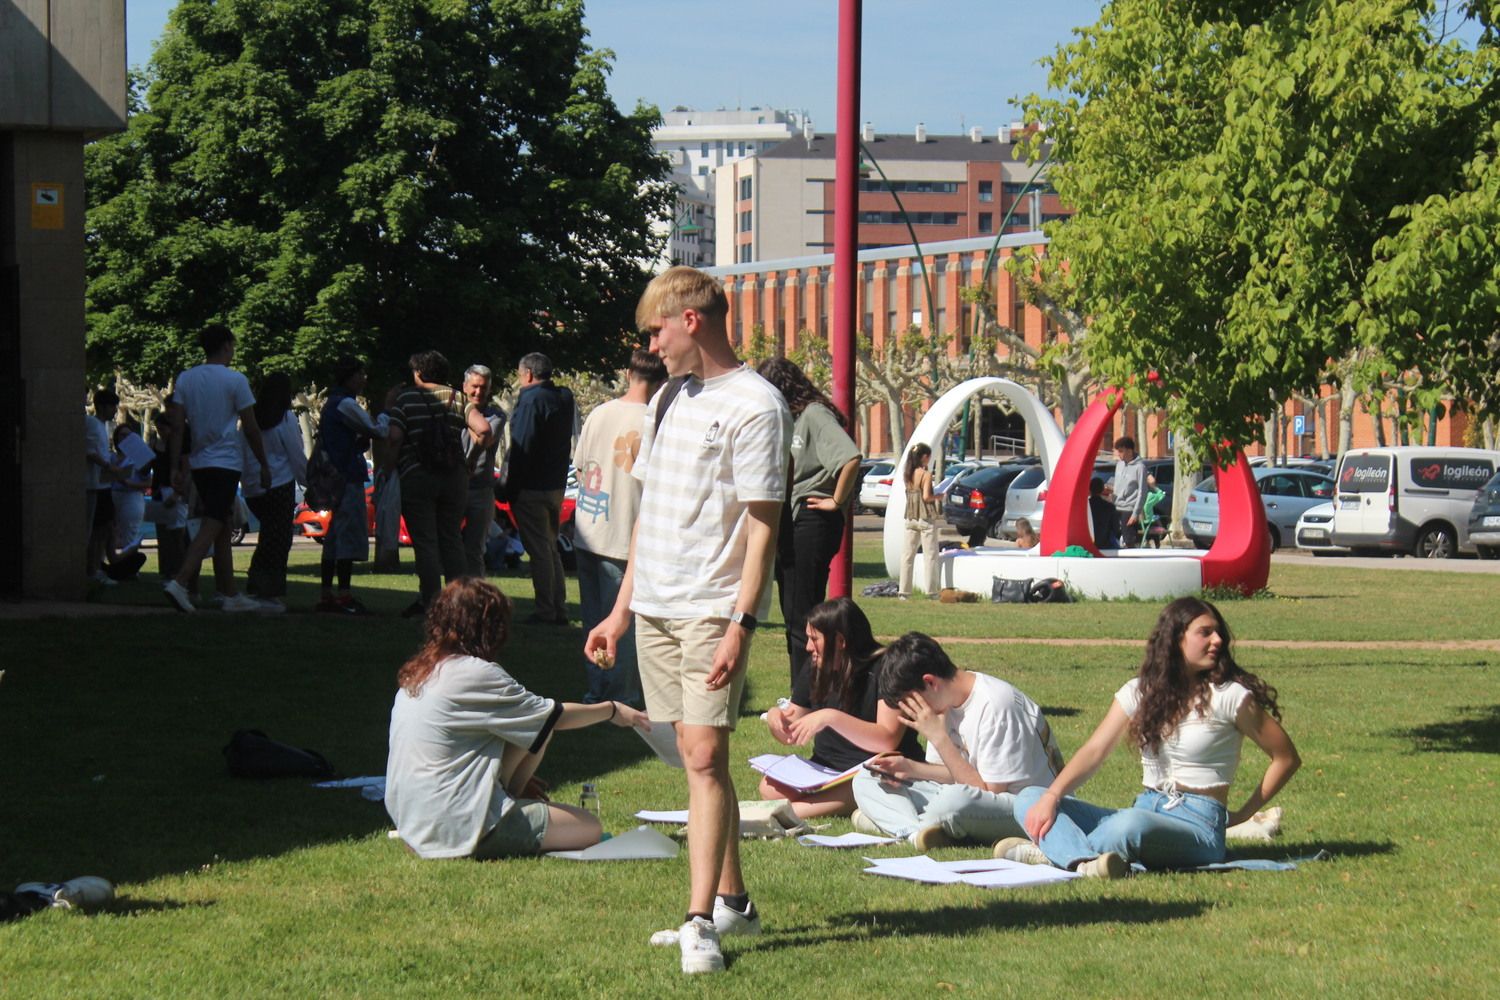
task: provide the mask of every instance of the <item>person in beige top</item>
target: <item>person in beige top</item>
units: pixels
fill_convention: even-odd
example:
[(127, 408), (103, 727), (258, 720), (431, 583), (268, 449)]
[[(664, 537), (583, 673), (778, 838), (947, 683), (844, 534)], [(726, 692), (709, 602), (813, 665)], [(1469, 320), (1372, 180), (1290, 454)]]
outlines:
[(939, 581), (938, 540), (938, 504), (932, 489), (933, 484), (930, 466), (932, 451), (927, 444), (917, 444), (909, 451), (903, 470), (906, 500), (903, 554), (898, 593), (901, 600), (909, 599), (915, 558), (919, 543), (924, 553), (924, 591), (930, 597), (937, 594)]

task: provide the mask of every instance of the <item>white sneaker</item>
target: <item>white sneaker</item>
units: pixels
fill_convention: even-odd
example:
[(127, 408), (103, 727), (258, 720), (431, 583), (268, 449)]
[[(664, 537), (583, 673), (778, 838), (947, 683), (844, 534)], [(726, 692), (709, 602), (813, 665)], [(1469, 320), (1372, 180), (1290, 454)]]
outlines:
[(851, 816), (851, 820), (855, 831), (874, 836), (885, 836), (885, 832), (872, 821), (859, 809), (855, 809)]
[(185, 613), (195, 613), (196, 609), (187, 590), (174, 579), (167, 582), (163, 587), (163, 591), (167, 598), (174, 608)]
[(679, 944), (681, 952), (681, 968), (684, 974), (710, 973), (724, 971), (725, 965), (718, 933), (713, 922), (698, 916), (679, 927)]
[(84, 909), (102, 905), (113, 899), (114, 889), (111, 883), (102, 878), (94, 876), (83, 876), (60, 883), (24, 883), (16, 887), (15, 894), (36, 894), (47, 898), (51, 907), (66, 909), (76, 908)]
[[(716, 931), (721, 936), (755, 936), (761, 933), (761, 921), (759, 912), (752, 901), (747, 912), (739, 912), (716, 896), (713, 913), (713, 920)], [(680, 933), (678, 929), (666, 929), (652, 933), (649, 943), (657, 948), (679, 944)]]
[(1050, 865), (1051, 863), (1039, 847), (1027, 838), (1017, 837), (1010, 837), (1001, 840), (995, 844), (993, 857), (1031, 865)]
[(260, 601), (245, 594), (236, 594), (224, 598), (221, 607), (224, 612), (231, 613), (247, 613), (260, 612), (264, 610)]
[(1075, 871), (1086, 877), (1106, 879), (1117, 879), (1125, 877), (1129, 872), (1129, 865), (1121, 856), (1113, 852), (1106, 852), (1093, 859), (1079, 864)]

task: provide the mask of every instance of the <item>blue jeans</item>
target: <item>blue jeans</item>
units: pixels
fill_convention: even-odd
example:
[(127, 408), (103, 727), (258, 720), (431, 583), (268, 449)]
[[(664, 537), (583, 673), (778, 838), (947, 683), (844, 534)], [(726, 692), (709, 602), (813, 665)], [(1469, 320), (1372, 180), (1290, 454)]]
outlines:
[[(613, 608), (623, 579), (626, 563), (577, 548), (575, 552), (580, 592), (581, 613), (585, 634), (605, 618)], [(609, 700), (623, 701), (637, 707), (643, 705), (634, 635), (634, 619), (632, 615), (632, 623), (618, 642), (615, 665), (607, 671), (589, 660), (585, 664), (588, 689), (583, 699), (585, 703), (597, 703)]]
[(967, 785), (920, 780), (892, 791), (870, 772), (861, 770), (852, 781), (856, 804), (865, 817), (889, 835), (906, 838), (918, 829), (937, 824), (955, 839), (991, 843), (1006, 837), (1024, 835), (1014, 816), (1014, 795), (981, 790)]
[[(1224, 861), (1227, 814), (1225, 807), (1211, 797), (1189, 794), (1174, 798), (1163, 792), (1144, 790), (1129, 809), (1112, 810), (1069, 797), (1061, 800), (1054, 824), (1038, 845), (1051, 863), (1060, 868), (1070, 868), (1110, 851), (1148, 868), (1182, 868)], [(1023, 790), (1015, 798), (1015, 817), (1019, 823), (1046, 790), (1038, 785)]]

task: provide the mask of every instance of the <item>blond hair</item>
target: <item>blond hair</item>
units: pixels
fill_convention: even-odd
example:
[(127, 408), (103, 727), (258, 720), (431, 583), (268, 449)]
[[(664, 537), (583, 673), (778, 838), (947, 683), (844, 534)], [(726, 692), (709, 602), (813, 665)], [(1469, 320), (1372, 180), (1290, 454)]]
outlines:
[(639, 329), (648, 330), (658, 325), (661, 318), (679, 314), (686, 310), (691, 309), (703, 315), (707, 320), (721, 322), (727, 317), (728, 303), (723, 288), (717, 280), (701, 271), (687, 266), (674, 266), (654, 278), (643, 293), (636, 309), (636, 321)]

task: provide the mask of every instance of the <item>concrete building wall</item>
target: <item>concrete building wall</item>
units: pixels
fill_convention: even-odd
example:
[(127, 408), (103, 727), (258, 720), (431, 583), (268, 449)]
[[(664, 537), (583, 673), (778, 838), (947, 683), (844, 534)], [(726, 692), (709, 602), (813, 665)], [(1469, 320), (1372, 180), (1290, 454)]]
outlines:
[(8, 0), (0, 5), (0, 128), (49, 129), (81, 132), (90, 137), (124, 128), (126, 115), (125, 0)]

